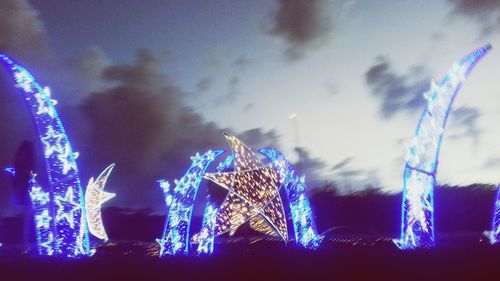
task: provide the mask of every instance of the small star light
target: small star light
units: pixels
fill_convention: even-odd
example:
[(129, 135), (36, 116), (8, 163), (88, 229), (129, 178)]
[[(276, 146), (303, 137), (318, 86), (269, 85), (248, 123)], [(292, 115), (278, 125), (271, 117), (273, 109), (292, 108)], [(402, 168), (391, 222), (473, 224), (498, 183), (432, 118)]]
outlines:
[(45, 149), (45, 157), (49, 157), (56, 152), (63, 153), (63, 149), (60, 144), (64, 137), (64, 135), (57, 130), (55, 130), (53, 126), (49, 125), (45, 134), (41, 139), (41, 140), (44, 145)]
[(52, 245), (54, 241), (54, 237), (52, 233), (53, 232), (49, 232), (47, 236), (47, 240), (40, 243), (41, 248), (45, 249), (47, 253), (49, 256), (53, 255), (54, 251)]
[(35, 216), (36, 223), (36, 227), (39, 228), (43, 228), (48, 229), (50, 226), (50, 222), (52, 219), (50, 215), (49, 214), (48, 209), (44, 209), (40, 215)]
[(68, 187), (67, 191), (64, 197), (57, 195), (54, 197), (57, 207), (56, 222), (60, 222), (63, 218), (67, 221), (71, 228), (74, 228), (74, 212), (81, 208), (80, 204), (74, 201), (73, 187)]
[(73, 155), (72, 155), (70, 147), (68, 143), (67, 143), (63, 146), (62, 151), (63, 152), (56, 156), (61, 163), (62, 174), (67, 174), (70, 170), (74, 170), (75, 168), (75, 163)]
[(57, 105), (57, 100), (51, 98), (51, 92), (49, 87), (45, 87), (42, 91), (35, 93), (34, 96), (38, 104), (38, 108), (37, 113), (39, 115), (48, 114), (53, 119), (55, 115), (55, 111), (53, 110), (53, 106)]
[(40, 186), (34, 186), (31, 188), (30, 195), (31, 199), (40, 203), (40, 205), (44, 205), (48, 203), (50, 201), (49, 194), (49, 193), (44, 192)]

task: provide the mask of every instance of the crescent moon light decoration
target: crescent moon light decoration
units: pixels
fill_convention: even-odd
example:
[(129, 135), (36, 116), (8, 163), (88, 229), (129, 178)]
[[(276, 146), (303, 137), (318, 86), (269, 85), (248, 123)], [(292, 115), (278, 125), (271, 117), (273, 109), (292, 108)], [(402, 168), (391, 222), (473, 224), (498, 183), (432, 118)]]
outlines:
[(500, 185), (498, 185), (497, 190), (497, 192), (494, 204), (493, 211), (491, 230), (489, 234), (490, 243), (493, 244), (497, 244), (500, 239)]
[(111, 164), (99, 175), (95, 181), (91, 178), (87, 187), (85, 195), (85, 205), (87, 212), (88, 224), (90, 233), (96, 237), (103, 240), (108, 240), (108, 237), (104, 228), (101, 215), (101, 205), (112, 198), (117, 194), (105, 192), (104, 189), (107, 180), (115, 165), (116, 164)]
[(427, 104), (416, 130), (416, 134), (406, 156), (406, 161), (404, 176), (401, 235), (400, 239), (395, 242), (400, 249), (431, 248), (435, 246), (434, 212), (433, 191), (436, 179), (439, 150), (448, 115), (455, 97), (465, 79), (478, 61), (492, 48), (490, 44), (475, 50), (453, 65), (439, 85), (432, 81), (430, 90), (424, 94)]
[(72, 257), (90, 255), (89, 239), (84, 206), (84, 200), (75, 157), (61, 121), (54, 107), (56, 102), (50, 97), (50, 91), (41, 87), (27, 70), (5, 55), (0, 54), (0, 58), (14, 79), (16, 87), (22, 90), (44, 151), (45, 165), (51, 192), (44, 192), (33, 176), (31, 183), (31, 196), (33, 203), (38, 249), (39, 255), (58, 255)]
[(258, 151), (263, 154), (271, 160), (275, 168), (278, 172), (281, 186), (285, 188), (289, 203), (292, 217), (295, 235), (295, 240), (296, 244), (302, 247), (310, 249), (315, 249), (319, 247), (320, 239), (317, 233), (316, 227), (309, 201), (305, 194), (305, 181), (304, 177), (300, 177), (293, 166), (282, 152), (271, 148), (262, 148)]
[[(203, 155), (197, 154), (191, 158), (192, 164), (180, 181), (177, 184), (173, 191), (173, 198), (169, 210), (162, 238), (157, 240), (160, 246), (160, 257), (166, 254), (173, 255), (180, 253), (188, 254), (189, 240), (189, 230), (192, 212), (192, 209), (198, 188), (205, 171), (211, 162), (218, 156), (224, 152), (223, 150), (210, 150)], [(169, 193), (164, 190), (165, 194)]]

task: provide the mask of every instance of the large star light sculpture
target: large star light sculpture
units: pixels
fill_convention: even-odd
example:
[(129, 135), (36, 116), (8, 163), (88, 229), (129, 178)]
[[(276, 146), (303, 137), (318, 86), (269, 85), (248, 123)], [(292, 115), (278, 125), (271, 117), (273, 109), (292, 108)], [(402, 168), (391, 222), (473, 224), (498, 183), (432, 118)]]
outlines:
[(234, 154), (234, 172), (212, 173), (208, 173), (203, 176), (207, 179), (230, 191), (217, 211), (214, 235), (217, 236), (229, 232), (231, 236), (244, 223), (249, 222), (251, 228), (259, 232), (276, 237), (280, 237), (286, 242), (288, 238), (286, 219), (278, 187), (279, 180), (276, 171), (271, 167), (264, 166), (261, 160), (248, 147), (235, 137), (225, 132), (224, 134)]

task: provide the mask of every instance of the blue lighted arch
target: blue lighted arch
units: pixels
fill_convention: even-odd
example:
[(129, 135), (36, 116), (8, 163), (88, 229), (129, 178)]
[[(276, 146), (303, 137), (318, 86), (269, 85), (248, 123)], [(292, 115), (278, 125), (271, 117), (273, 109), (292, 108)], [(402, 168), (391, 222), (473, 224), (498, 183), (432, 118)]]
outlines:
[(223, 150), (210, 150), (202, 155), (197, 154), (192, 158), (192, 164), (185, 174), (173, 190), (173, 195), (163, 233), (162, 238), (157, 240), (160, 245), (160, 256), (169, 255), (173, 255), (181, 253), (187, 254), (189, 249), (189, 230), (191, 222), (192, 210), (198, 189), (202, 179), (203, 175), (210, 164), (218, 156), (224, 152)]
[(401, 238), (394, 242), (402, 249), (431, 248), (435, 246), (434, 225), (434, 206), (433, 191), (435, 186), (439, 152), (443, 134), (448, 116), (453, 102), (462, 84), (477, 62), (491, 49), (490, 44), (475, 50), (453, 65), (453, 66), (438, 86), (433, 82), (429, 91), (424, 94), (427, 104), (416, 130), (415, 138), (408, 150), (404, 174), (404, 179), (401, 226)]
[(56, 102), (50, 96), (49, 88), (42, 88), (32, 75), (24, 68), (5, 55), (0, 54), (0, 59), (14, 80), (16, 88), (21, 90), (27, 103), (41, 144), (43, 149), (46, 171), (50, 187), (45, 191), (36, 181), (34, 175), (30, 182), (30, 193), (34, 214), (38, 251), (40, 255), (54, 255), (68, 257), (86, 256), (90, 254), (89, 238), (84, 203), (84, 198), (75, 157), (61, 121), (54, 107)]
[(289, 203), (295, 235), (295, 240), (296, 244), (302, 247), (310, 249), (315, 249), (319, 247), (320, 239), (317, 233), (315, 222), (310, 205), (309, 201), (305, 193), (305, 186), (306, 188), (304, 177), (299, 176), (294, 167), (289, 161), (283, 153), (275, 149), (269, 148), (263, 148), (258, 151), (263, 154), (271, 160), (279, 176), (281, 186), (285, 188)]
[[(166, 223), (164, 229), (162, 238), (157, 240), (160, 246), (160, 256), (182, 254), (189, 254), (189, 229), (191, 222), (191, 215), (197, 191), (204, 173), (213, 160), (224, 151), (222, 150), (209, 151), (202, 156), (198, 154), (192, 158), (192, 164), (181, 180), (177, 184), (172, 193), (163, 180), (158, 182), (163, 186), (165, 198), (172, 198)], [(258, 150), (270, 159), (274, 168), (278, 171), (281, 186), (285, 188), (289, 200), (296, 241), (297, 245), (310, 249), (318, 248), (320, 241), (308, 199), (305, 194), (305, 186), (304, 179), (297, 174), (292, 164), (287, 160), (285, 155), (277, 150), (268, 148)], [(197, 253), (202, 254), (212, 254), (214, 245), (214, 229), (216, 210), (216, 206), (208, 199), (205, 210), (201, 231), (196, 238), (198, 243)], [(229, 167), (234, 160), (234, 154), (230, 154), (225, 160), (218, 164), (217, 171), (221, 172)]]
[(491, 226), (491, 230), (489, 236), (491, 244), (495, 244), (499, 242), (500, 240), (500, 183), (497, 187), (497, 191), (495, 200), (493, 208), (493, 212)]

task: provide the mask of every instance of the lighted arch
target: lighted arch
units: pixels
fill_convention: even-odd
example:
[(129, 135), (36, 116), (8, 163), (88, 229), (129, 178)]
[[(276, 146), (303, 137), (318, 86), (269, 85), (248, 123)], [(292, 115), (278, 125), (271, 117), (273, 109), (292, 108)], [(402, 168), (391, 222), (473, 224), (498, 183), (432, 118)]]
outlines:
[(70, 257), (85, 256), (90, 255), (89, 237), (84, 204), (84, 197), (75, 157), (61, 121), (54, 107), (56, 102), (52, 99), (48, 88), (42, 88), (32, 75), (24, 68), (5, 55), (0, 54), (0, 59), (14, 80), (17, 88), (21, 90), (29, 108), (43, 151), (47, 176), (50, 186), (49, 191), (44, 191), (33, 176), (30, 182), (31, 186), (30, 191), (34, 213), (38, 251), (40, 255), (57, 255)]
[[(168, 255), (185, 254), (189, 253), (189, 229), (191, 222), (191, 215), (195, 197), (201, 180), (204, 176), (205, 171), (214, 159), (221, 154), (222, 150), (208, 151), (202, 156), (198, 155), (192, 158), (193, 162), (191, 166), (180, 181), (176, 185), (174, 191), (170, 190), (170, 185), (164, 181), (159, 182), (163, 190), (169, 211), (162, 238), (156, 240), (160, 245), (160, 256)], [(280, 186), (285, 188), (291, 210), (296, 242), (299, 246), (310, 249), (318, 248), (320, 242), (308, 200), (304, 192), (304, 180), (295, 171), (292, 164), (287, 160), (284, 154), (274, 149), (266, 148), (259, 151), (272, 161), (272, 168), (277, 174)], [(216, 218), (218, 209), (208, 200), (203, 220), (201, 231), (193, 237), (193, 242), (198, 243), (198, 253), (212, 253), (214, 244), (214, 238), (221, 230), (217, 231)], [(231, 154), (217, 166), (217, 173), (221, 173), (235, 161), (235, 154)], [(235, 137), (225, 134), (229, 142), (240, 142)], [(236, 150), (235, 153), (248, 153), (248, 151)], [(217, 174), (213, 174), (207, 178), (212, 178)], [(279, 197), (279, 193), (275, 196)]]
[(492, 220), (491, 225), (491, 229), (489, 233), (489, 237), (491, 244), (497, 244), (500, 240), (500, 183), (497, 187), (497, 191), (495, 200), (493, 208)]
[(472, 52), (453, 65), (439, 85), (432, 82), (430, 90), (424, 94), (427, 104), (416, 130), (416, 134), (407, 154), (404, 176), (401, 228), (401, 238), (394, 242), (402, 249), (431, 248), (435, 246), (434, 212), (433, 191), (436, 179), (439, 152), (443, 134), (448, 116), (455, 97), (465, 79), (479, 60), (491, 49), (491, 45), (487, 45)]

